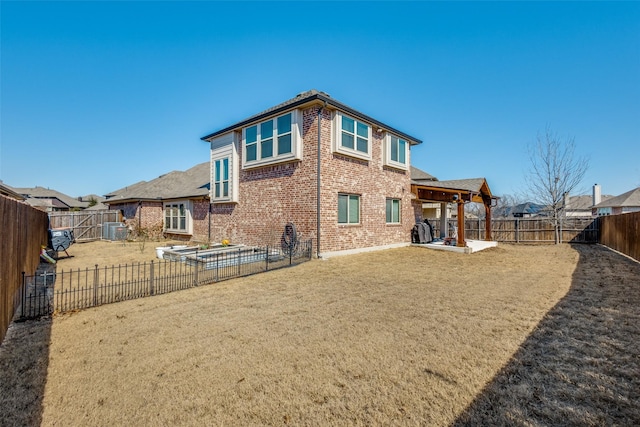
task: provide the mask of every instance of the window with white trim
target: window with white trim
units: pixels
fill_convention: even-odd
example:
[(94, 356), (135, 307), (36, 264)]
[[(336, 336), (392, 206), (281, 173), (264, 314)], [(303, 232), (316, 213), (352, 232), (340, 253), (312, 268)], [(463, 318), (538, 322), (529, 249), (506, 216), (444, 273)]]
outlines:
[(335, 141), (335, 151), (348, 155), (362, 158), (368, 160), (371, 158), (371, 127), (367, 124), (357, 119), (350, 117), (338, 112), (335, 119), (336, 128)]
[(229, 191), (230, 187), (229, 182), (229, 157), (213, 160), (213, 187), (212, 191), (213, 199), (219, 200), (220, 199), (228, 199), (230, 195)]
[(351, 194), (338, 194), (338, 224), (359, 224), (360, 212), (360, 196)]
[(400, 205), (401, 207), (400, 199), (396, 199), (386, 198), (386, 223), (391, 224), (400, 224)]
[(178, 202), (165, 203), (164, 208), (164, 217), (165, 221), (164, 226), (165, 231), (179, 233), (190, 233), (190, 227), (191, 219), (190, 206), (188, 201)]
[(209, 195), (212, 203), (236, 203), (238, 199), (239, 173), (239, 158), (238, 149), (240, 142), (240, 136), (239, 132), (232, 132), (220, 136), (211, 142), (211, 156), (210, 163), (211, 167), (210, 178), (210, 188)]
[(298, 140), (297, 134), (298, 120), (298, 114), (296, 110), (288, 113), (260, 123), (247, 127), (243, 129), (243, 164), (245, 167), (294, 159), (298, 159), (298, 152), (300, 151), (296, 145)]
[(403, 169), (407, 169), (408, 165), (409, 142), (404, 139), (388, 133), (386, 140), (385, 161), (385, 165)]

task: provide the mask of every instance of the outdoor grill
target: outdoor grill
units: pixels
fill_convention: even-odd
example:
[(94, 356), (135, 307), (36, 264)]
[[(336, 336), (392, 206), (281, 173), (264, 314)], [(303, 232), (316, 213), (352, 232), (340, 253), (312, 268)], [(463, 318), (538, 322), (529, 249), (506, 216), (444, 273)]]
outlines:
[(56, 258), (59, 251), (64, 251), (67, 256), (69, 256), (66, 250), (68, 249), (71, 244), (75, 242), (72, 228), (57, 228), (55, 229), (49, 229), (49, 248), (55, 252)]

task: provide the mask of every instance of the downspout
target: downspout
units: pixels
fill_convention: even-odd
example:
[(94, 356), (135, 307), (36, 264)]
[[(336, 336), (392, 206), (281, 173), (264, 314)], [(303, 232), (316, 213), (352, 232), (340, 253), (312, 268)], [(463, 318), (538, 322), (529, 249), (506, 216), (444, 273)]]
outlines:
[(209, 200), (208, 219), (208, 241), (207, 243), (211, 244), (211, 215), (212, 205)]
[(316, 209), (317, 219), (316, 217), (317, 229), (316, 231), (317, 235), (317, 258), (320, 258), (321, 253), (320, 249), (321, 225), (320, 221), (321, 219), (321, 173), (320, 169), (321, 165), (321, 111), (325, 108), (327, 104), (325, 100), (324, 107), (318, 108), (317, 117), (317, 172), (316, 205)]

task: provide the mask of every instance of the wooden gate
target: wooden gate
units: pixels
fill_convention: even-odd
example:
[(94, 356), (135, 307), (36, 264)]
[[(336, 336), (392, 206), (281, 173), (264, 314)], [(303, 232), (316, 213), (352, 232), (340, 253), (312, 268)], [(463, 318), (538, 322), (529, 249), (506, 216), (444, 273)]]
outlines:
[(98, 210), (94, 211), (62, 212), (49, 212), (50, 228), (72, 228), (76, 241), (81, 242), (85, 242), (94, 240), (98, 240), (102, 238), (102, 224), (106, 222), (121, 222), (121, 216), (120, 211), (114, 210)]

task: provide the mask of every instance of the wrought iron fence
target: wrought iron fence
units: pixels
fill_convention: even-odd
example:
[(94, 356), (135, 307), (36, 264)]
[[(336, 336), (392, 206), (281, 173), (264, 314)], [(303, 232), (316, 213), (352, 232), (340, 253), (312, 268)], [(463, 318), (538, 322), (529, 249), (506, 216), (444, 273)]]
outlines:
[(104, 267), (96, 265), (92, 268), (56, 272), (54, 268), (43, 273), (32, 276), (23, 275), (20, 315), (21, 319), (36, 318), (54, 313), (62, 313), (122, 301), (167, 293), (238, 277), (246, 276), (299, 264), (312, 258), (312, 240), (302, 242), (298, 241), (290, 245), (277, 245), (261, 247), (240, 247), (236, 249), (197, 253), (178, 257), (173, 259)]

